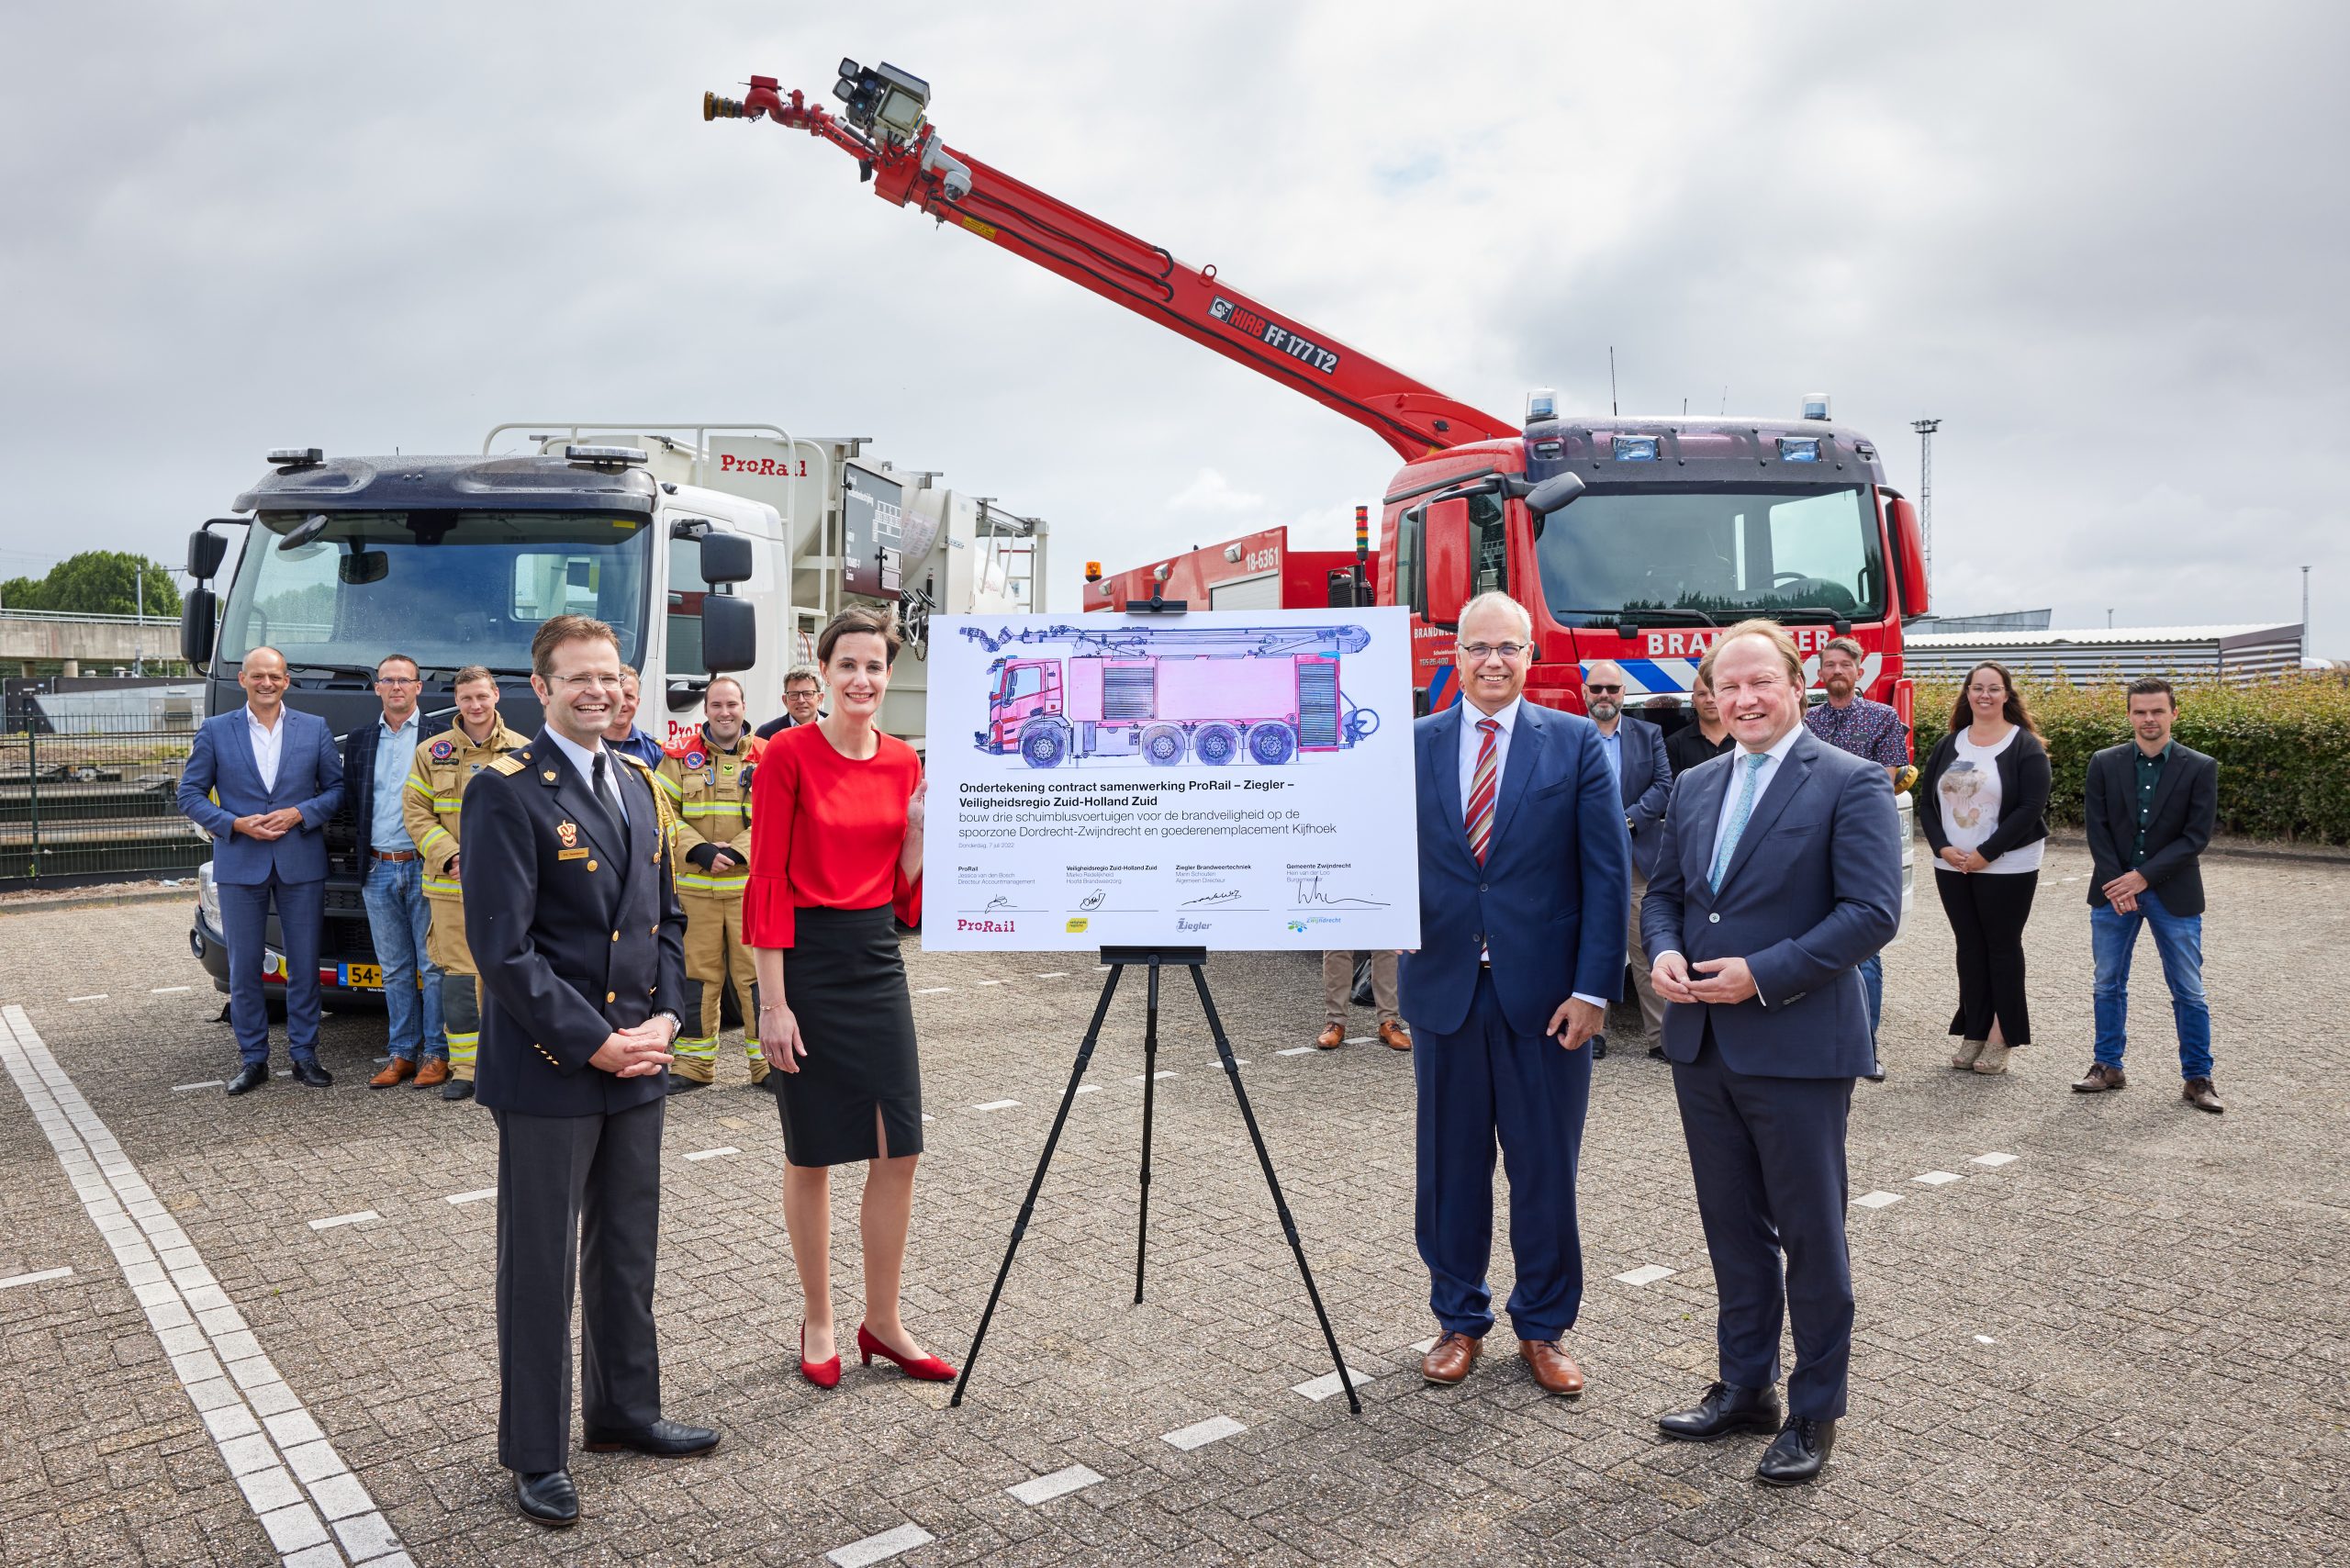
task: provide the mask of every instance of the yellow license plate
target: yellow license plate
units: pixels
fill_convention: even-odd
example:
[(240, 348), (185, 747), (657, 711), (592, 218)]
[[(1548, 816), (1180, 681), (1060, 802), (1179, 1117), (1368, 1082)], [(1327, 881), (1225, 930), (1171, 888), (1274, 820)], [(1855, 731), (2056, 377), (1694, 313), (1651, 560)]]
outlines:
[(384, 983), (380, 966), (366, 964), (350, 964), (345, 966), (345, 986), (353, 989), (381, 989)]

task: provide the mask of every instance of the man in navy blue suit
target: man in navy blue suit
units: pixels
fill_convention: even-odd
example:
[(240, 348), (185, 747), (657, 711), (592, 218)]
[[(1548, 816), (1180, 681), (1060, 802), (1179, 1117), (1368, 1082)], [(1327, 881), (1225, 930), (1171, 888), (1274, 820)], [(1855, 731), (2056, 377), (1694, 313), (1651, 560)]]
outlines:
[[(1676, 781), (1645, 902), (1643, 929), (1656, 990), (1667, 1002), (1664, 1035), (1718, 1294), (1718, 1376), (1695, 1406), (1660, 1418), (1666, 1438), (1707, 1441), (1738, 1431), (1779, 1429), (1755, 1472), (1766, 1484), (1796, 1485), (1819, 1473), (1845, 1411), (1854, 1304), (1845, 1233), (1847, 1118), (1854, 1080), (1874, 1065), (1867, 997), (1857, 968), (1897, 934), (1902, 890), (1898, 818), (1885, 768), (1826, 745), (1805, 728), (1803, 661), (1783, 628), (1751, 620), (1723, 632), (1702, 664), (1737, 745)], [(1791, 1320), (1796, 1350), (1784, 1427), (1776, 1387), (1782, 1320)]]
[(229, 952), (230, 1010), (242, 1065), (225, 1091), (233, 1097), (268, 1081), (268, 1015), (263, 972), (266, 922), (274, 901), (283, 936), (288, 1047), (295, 1078), (308, 1086), (326, 1088), (332, 1079), (315, 1056), (320, 1014), (318, 966), (327, 861), (323, 829), (342, 801), (342, 769), (331, 731), (322, 718), (286, 708), (287, 666), (279, 651), (262, 645), (246, 654), (238, 677), (248, 704), (207, 721), (196, 734), (176, 793), (179, 809), (214, 838), (213, 871)]
[(1494, 1320), (1485, 1277), (1492, 1240), (1492, 1176), (1497, 1138), (1507, 1166), (1516, 1286), (1507, 1304), (1521, 1356), (1547, 1393), (1579, 1395), (1584, 1375), (1560, 1342), (1577, 1316), (1583, 1282), (1574, 1189), (1591, 1075), (1590, 1041), (1623, 984), (1630, 857), (1617, 783), (1589, 720), (1526, 703), (1521, 697), (1535, 650), (1527, 610), (1502, 593), (1484, 593), (1464, 606), (1455, 641), (1463, 700), (1417, 722), (1415, 737), (1422, 946), (1401, 960), (1401, 1009), (1414, 1027), (1417, 1099), (1416, 1232), (1441, 1333), (1422, 1361), (1426, 1380), (1449, 1385), (1466, 1378)]

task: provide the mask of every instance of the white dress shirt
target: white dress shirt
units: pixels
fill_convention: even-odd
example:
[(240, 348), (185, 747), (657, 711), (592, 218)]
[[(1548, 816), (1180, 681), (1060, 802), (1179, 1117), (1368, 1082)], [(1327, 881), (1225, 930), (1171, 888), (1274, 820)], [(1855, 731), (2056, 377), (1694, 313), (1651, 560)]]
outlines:
[(615, 813), (623, 826), (628, 824), (628, 816), (616, 770), (627, 767), (631, 765), (618, 754), (604, 746), (599, 736), (596, 747), (582, 746), (549, 726), (547, 734), (575, 767), (581, 781), (594, 794), (594, 761), (599, 751), (609, 757), (605, 771), (609, 789), (599, 796)]
[[(1459, 752), (1459, 777), (1463, 812), (1462, 832), (1467, 833), (1466, 812), (1484, 735), (1478, 723), (1489, 717), (1498, 722), (1494, 737), (1497, 807), (1499, 784), (1505, 772), (1510, 740), (1523, 705), (1523, 698), (1514, 699), (1496, 713), (1487, 715), (1464, 698), (1460, 704), (1462, 719)], [(1608, 1004), (1600, 998), (1575, 991), (1573, 998), (1604, 1009)], [(1490, 961), (1489, 950), (1481, 950), (1481, 961)]]
[(249, 736), (255, 767), (265, 792), (274, 791), (280, 765), (283, 737), (286, 722), (285, 711), (281, 706), (274, 724), (263, 724), (248, 703), (245, 711)]
[(1754, 780), (1753, 805), (1759, 805), (1785, 758), (1806, 728), (1800, 722), (1762, 754), (1751, 753), (1742, 743), (1732, 749), (1733, 769), (1712, 838), (1712, 850), (1707, 862), (1708, 873), (1718, 859), (1729, 826), (1735, 815), (1737, 801), (1746, 789), (1746, 774), (1751, 763), (1746, 759), (1759, 754), (1765, 758)]

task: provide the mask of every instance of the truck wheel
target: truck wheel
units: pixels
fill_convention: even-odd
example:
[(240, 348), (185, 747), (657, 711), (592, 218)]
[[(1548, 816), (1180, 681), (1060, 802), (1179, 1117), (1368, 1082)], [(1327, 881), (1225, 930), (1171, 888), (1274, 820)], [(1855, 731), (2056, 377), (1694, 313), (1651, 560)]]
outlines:
[(1251, 727), (1247, 737), (1249, 755), (1258, 764), (1275, 766), (1290, 761), (1296, 750), (1294, 734), (1285, 723), (1271, 722)]
[(1186, 748), (1185, 736), (1180, 728), (1172, 724), (1152, 724), (1144, 731), (1140, 740), (1140, 748), (1147, 758), (1155, 766), (1173, 766), (1182, 761)]
[(1218, 722), (1205, 725), (1196, 732), (1192, 740), (1193, 754), (1198, 761), (1208, 766), (1224, 766), (1235, 760), (1240, 754), (1241, 739), (1238, 730), (1231, 724)]
[(1068, 734), (1058, 722), (1031, 722), (1022, 730), (1020, 736), (1020, 752), (1029, 767), (1035, 768), (1049, 768), (1058, 766), (1065, 756), (1068, 749)]

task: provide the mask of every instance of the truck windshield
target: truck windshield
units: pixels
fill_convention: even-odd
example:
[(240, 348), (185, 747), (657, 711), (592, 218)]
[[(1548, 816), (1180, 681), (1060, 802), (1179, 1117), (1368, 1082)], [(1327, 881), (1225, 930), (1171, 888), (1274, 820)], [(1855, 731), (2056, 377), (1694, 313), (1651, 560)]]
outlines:
[(1609, 624), (1655, 610), (1661, 622), (1695, 623), (1699, 614), (1723, 623), (1751, 615), (1805, 619), (1804, 610), (1868, 620), (1883, 614), (1885, 569), (1880, 537), (1867, 487), (1754, 487), (1736, 491), (1674, 486), (1611, 487), (1596, 483), (1571, 506), (1547, 518), (1537, 548), (1544, 596), (1553, 619), (1567, 626)]
[(499, 672), (527, 672), (532, 638), (542, 622), (557, 613), (584, 613), (610, 622), (619, 635), (624, 663), (641, 664), (649, 526), (640, 518), (534, 512), (465, 511), (337, 514), (324, 534), (286, 553), (278, 544), (305, 514), (264, 513), (255, 521), (224, 611), (218, 657), (231, 663), (263, 644), (281, 650), (290, 666), (368, 670), (387, 652), (407, 653), (428, 670), (479, 664)]

